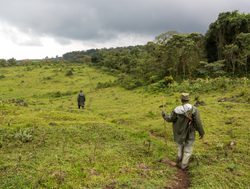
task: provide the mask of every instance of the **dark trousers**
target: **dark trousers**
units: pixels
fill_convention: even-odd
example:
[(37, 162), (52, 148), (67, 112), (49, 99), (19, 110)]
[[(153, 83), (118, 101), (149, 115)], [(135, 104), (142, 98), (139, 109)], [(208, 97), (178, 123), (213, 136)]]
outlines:
[(78, 109), (80, 109), (82, 106), (82, 109), (84, 109), (84, 105), (78, 105)]

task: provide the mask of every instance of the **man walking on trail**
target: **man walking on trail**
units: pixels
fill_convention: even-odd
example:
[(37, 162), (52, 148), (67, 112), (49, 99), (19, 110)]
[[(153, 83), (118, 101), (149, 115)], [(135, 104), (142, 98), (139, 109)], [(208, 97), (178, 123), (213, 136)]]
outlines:
[(162, 116), (165, 120), (169, 122), (173, 122), (173, 129), (174, 141), (178, 144), (177, 166), (185, 170), (188, 166), (189, 160), (192, 154), (193, 142), (194, 144), (195, 136), (195, 131), (198, 131), (200, 138), (201, 139), (202, 139), (205, 133), (204, 132), (199, 113), (198, 109), (190, 104), (189, 103), (189, 94), (187, 93), (182, 93), (181, 95), (181, 99), (182, 105), (178, 106), (172, 111), (171, 115), (166, 115), (166, 113), (162, 111)]
[(78, 104), (78, 105), (79, 110), (82, 106), (82, 109), (84, 109), (85, 103), (85, 99), (86, 101), (85, 95), (84, 95), (82, 90), (80, 90), (80, 94), (79, 92), (77, 100)]

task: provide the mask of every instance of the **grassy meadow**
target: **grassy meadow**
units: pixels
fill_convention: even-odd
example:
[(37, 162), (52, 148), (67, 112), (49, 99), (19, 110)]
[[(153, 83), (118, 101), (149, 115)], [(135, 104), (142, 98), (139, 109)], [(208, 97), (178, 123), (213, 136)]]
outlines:
[[(98, 69), (78, 64), (36, 64), (0, 68), (0, 188), (137, 188), (166, 188), (175, 177), (176, 169), (165, 164), (161, 160), (165, 158), (175, 161), (176, 147), (172, 138), (172, 129), (170, 123), (164, 123), (159, 106), (164, 105), (166, 111), (170, 112), (175, 106), (179, 105), (179, 92), (190, 91), (193, 105), (197, 99), (206, 103), (199, 107), (206, 134), (204, 140), (196, 140), (194, 151), (188, 174), (191, 184), (190, 188), (250, 188), (250, 126), (250, 113), (249, 80), (245, 78), (239, 79), (222, 78), (217, 80), (200, 80), (195, 83), (174, 84), (165, 93), (153, 92), (154, 85), (151, 90), (143, 88), (132, 90), (126, 90), (120, 86), (98, 87), (98, 83), (112, 82), (117, 78)], [(86, 109), (77, 109), (77, 95), (80, 89), (84, 91), (86, 98)]]

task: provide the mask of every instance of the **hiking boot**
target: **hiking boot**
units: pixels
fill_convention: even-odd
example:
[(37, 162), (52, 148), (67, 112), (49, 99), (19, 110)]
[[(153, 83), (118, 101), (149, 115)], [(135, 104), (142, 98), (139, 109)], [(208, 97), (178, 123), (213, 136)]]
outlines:
[(177, 156), (176, 163), (176, 167), (181, 168), (181, 165), (182, 159), (181, 159), (178, 157)]
[(181, 167), (180, 167), (183, 171), (187, 171), (188, 169), (188, 164), (181, 164)]

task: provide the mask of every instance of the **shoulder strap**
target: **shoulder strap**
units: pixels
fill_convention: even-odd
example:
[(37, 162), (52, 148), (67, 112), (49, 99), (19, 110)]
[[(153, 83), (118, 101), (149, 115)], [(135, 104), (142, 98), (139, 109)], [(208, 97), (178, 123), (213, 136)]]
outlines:
[(192, 116), (193, 110), (193, 105), (191, 109), (186, 112), (183, 104), (184, 114), (187, 119), (188, 119), (188, 123), (190, 126), (193, 120)]

